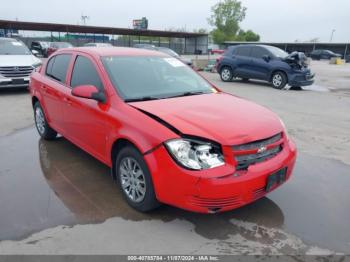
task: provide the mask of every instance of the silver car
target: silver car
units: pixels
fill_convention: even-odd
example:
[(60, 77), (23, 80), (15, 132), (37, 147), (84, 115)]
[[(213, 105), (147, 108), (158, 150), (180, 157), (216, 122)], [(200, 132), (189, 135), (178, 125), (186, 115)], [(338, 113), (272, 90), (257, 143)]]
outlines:
[(0, 88), (28, 87), (29, 81), (29, 77), (33, 70), (41, 65), (41, 60), (34, 56), (24, 43), (16, 39), (10, 38), (0, 38)]

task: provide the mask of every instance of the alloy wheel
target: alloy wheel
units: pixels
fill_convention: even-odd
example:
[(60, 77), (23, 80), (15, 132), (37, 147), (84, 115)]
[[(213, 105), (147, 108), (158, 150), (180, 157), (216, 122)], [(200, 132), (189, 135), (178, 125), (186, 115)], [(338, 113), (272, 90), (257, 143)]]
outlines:
[(145, 198), (146, 190), (146, 183), (145, 176), (139, 164), (134, 158), (130, 157), (126, 157), (121, 160), (119, 168), (119, 173), (121, 185), (123, 190), (129, 199), (134, 202), (137, 203), (141, 202)]
[(44, 134), (45, 132), (45, 119), (42, 109), (39, 107), (37, 107), (35, 111), (35, 120), (36, 126), (40, 134)]
[(272, 79), (273, 84), (275, 87), (279, 87), (282, 83), (283, 80), (281, 75), (279, 74), (275, 74), (273, 77), (273, 81)]
[(221, 76), (224, 81), (228, 81), (230, 79), (231, 75), (231, 73), (229, 69), (226, 68), (222, 70), (221, 75)]

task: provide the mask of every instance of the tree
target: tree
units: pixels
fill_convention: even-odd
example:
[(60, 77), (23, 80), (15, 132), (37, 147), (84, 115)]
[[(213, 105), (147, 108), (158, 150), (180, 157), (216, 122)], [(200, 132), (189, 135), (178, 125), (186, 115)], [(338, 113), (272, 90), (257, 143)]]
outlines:
[(246, 32), (240, 29), (239, 23), (243, 21), (246, 15), (246, 7), (242, 6), (241, 2), (238, 0), (223, 0), (218, 3), (212, 7), (212, 15), (208, 20), (209, 24), (216, 28), (211, 32), (213, 39), (215, 43), (220, 44), (226, 41), (258, 41), (261, 37), (250, 30)]

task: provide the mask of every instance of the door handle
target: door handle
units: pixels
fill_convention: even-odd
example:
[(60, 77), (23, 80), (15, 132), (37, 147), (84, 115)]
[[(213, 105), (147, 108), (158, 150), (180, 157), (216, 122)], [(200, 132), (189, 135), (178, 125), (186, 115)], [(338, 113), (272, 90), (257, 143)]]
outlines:
[(65, 103), (69, 104), (67, 105), (72, 105), (72, 100), (69, 98), (68, 97), (64, 97), (64, 99), (63, 99)]

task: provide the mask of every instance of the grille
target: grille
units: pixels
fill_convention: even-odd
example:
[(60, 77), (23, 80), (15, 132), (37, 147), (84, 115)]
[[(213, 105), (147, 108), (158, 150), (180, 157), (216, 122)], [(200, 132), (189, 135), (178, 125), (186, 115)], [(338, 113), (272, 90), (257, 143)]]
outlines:
[(213, 199), (197, 197), (194, 196), (190, 198), (190, 203), (197, 206), (207, 208), (215, 208), (232, 207), (239, 206), (241, 203), (242, 202), (240, 197), (236, 196), (237, 197), (221, 198), (217, 198)]
[[(234, 146), (233, 147), (235, 158), (237, 162), (237, 170), (247, 169), (251, 165), (265, 161), (275, 156), (282, 151), (282, 132), (269, 138), (256, 141), (240, 145)], [(263, 151), (259, 152), (263, 147)]]
[(29, 76), (32, 72), (34, 68), (31, 66), (13, 66), (11, 67), (0, 67), (0, 73), (2, 76), (11, 78), (14, 77), (25, 77)]

